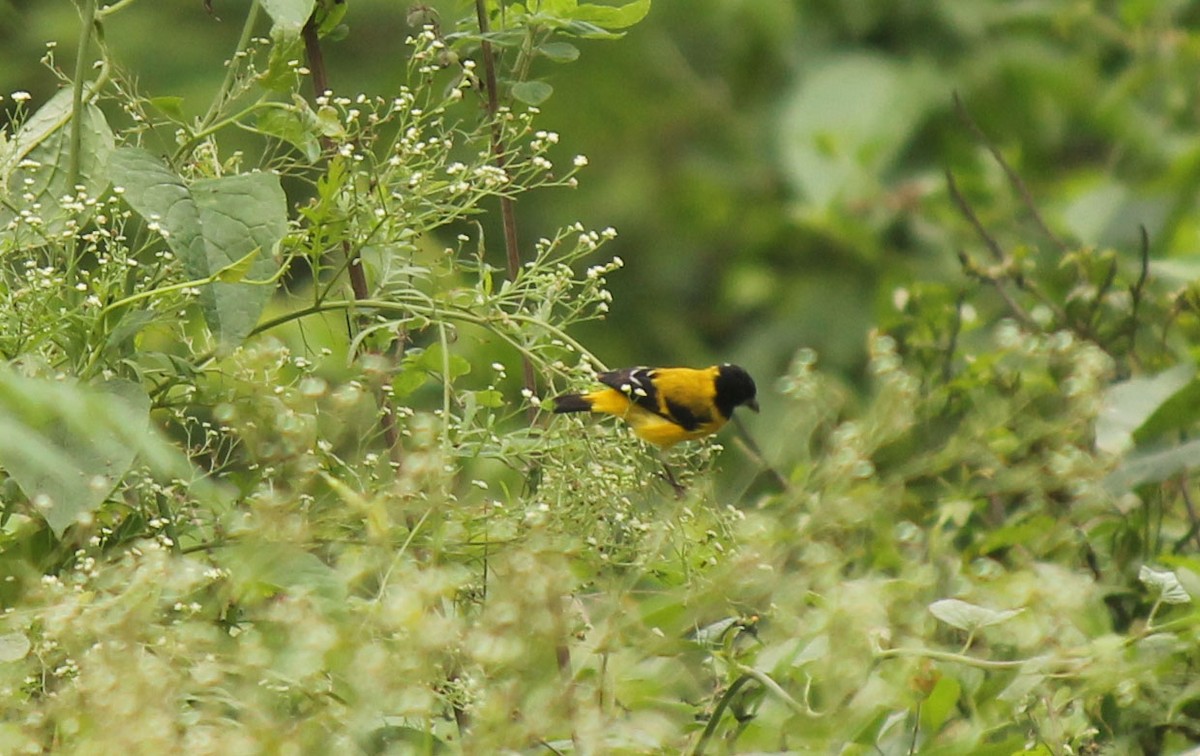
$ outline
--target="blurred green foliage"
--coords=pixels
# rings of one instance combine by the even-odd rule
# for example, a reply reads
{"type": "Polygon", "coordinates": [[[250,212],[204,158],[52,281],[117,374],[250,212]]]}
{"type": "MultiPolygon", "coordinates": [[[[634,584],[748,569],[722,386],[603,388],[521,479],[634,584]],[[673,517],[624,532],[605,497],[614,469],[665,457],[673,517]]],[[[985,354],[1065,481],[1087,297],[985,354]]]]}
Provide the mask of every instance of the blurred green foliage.
{"type": "Polygon", "coordinates": [[[1200,13],[1193,3],[964,0],[809,2],[699,0],[588,7],[569,0],[489,4],[503,87],[515,109],[493,121],[482,105],[472,3],[350,0],[321,43],[335,97],[314,98],[298,40],[261,21],[226,85],[221,63],[238,47],[246,2],[130,3],[101,26],[112,66],[83,72],[110,85],[97,104],[67,98],[79,19],[73,2],[0,3],[0,92],[16,133],[5,132],[0,247],[0,599],[0,751],[152,752],[805,752],[970,754],[1179,753],[1199,742],[1200,517],[1194,505],[1195,427],[1200,145],[1195,129],[1200,13]],[[766,409],[733,454],[703,443],[671,452],[689,494],[674,500],[657,476],[657,461],[620,429],[576,418],[536,419],[540,397],[606,363],[706,363],[736,360],[758,376],[766,409]],[[515,196],[523,268],[506,276],[498,195],[515,196]],[[349,296],[352,250],[372,289],[349,296]],[[540,391],[525,390],[518,363],[536,369],[540,391]],[[493,165],[495,133],[508,149],[506,172],[493,165]],[[76,152],[67,136],[72,113],[84,127],[76,152]],[[53,67],[35,66],[51,40],[53,67]]]}

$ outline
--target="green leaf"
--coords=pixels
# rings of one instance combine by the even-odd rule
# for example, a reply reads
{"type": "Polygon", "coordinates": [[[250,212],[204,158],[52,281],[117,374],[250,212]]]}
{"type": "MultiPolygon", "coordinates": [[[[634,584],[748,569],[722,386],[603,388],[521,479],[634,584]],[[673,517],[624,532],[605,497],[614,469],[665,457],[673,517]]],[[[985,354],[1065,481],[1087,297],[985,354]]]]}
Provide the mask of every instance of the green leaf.
{"type": "Polygon", "coordinates": [[[1200,279],[1200,255],[1188,255],[1190,256],[1150,261],[1150,269],[1156,276],[1178,283],[1189,283],[1200,279]]]}
{"type": "Polygon", "coordinates": [[[1001,527],[988,533],[976,548],[977,552],[982,555],[987,555],[997,550],[1015,545],[1028,543],[1034,538],[1042,534],[1053,532],[1056,522],[1053,518],[1047,515],[1036,515],[1028,520],[1001,527]]]}
{"type": "MultiPolygon", "coordinates": [[[[286,200],[276,175],[267,173],[240,174],[198,181],[190,186],[150,154],[137,148],[123,148],[114,153],[111,166],[114,183],[124,187],[126,201],[143,217],[158,224],[168,232],[166,242],[183,261],[190,276],[198,280],[210,278],[236,265],[257,250],[263,250],[253,258],[244,274],[257,281],[269,280],[278,270],[273,254],[287,229],[286,200]]],[[[219,281],[202,287],[200,301],[207,325],[222,345],[236,345],[254,328],[273,288],[265,285],[219,281]]]]}
{"type": "Polygon", "coordinates": [[[948,88],[938,71],[924,62],[906,62],[857,52],[831,58],[800,80],[800,84],[784,103],[780,124],[781,165],[790,183],[812,204],[814,213],[877,195],[880,177],[888,174],[934,106],[942,101],[948,88]]]}
{"type": "Polygon", "coordinates": [[[404,370],[396,375],[392,382],[393,395],[397,398],[404,398],[416,391],[428,381],[428,373],[422,369],[414,368],[404,370]]]}
{"type": "Polygon", "coordinates": [[[539,105],[547,100],[553,94],[553,87],[544,81],[536,80],[516,82],[512,87],[512,95],[519,101],[529,105],[539,105]]]}
{"type": "Polygon", "coordinates": [[[1139,571],[1139,581],[1158,593],[1162,601],[1169,604],[1182,604],[1189,603],[1193,600],[1173,571],[1157,570],[1143,564],[1139,571]]]}
{"type": "Polygon", "coordinates": [[[341,607],[346,599],[345,585],[328,565],[312,554],[293,544],[266,541],[260,538],[250,543],[237,545],[223,551],[218,557],[219,564],[229,570],[238,600],[253,603],[284,594],[295,596],[310,595],[324,600],[331,607],[341,607]]]}
{"type": "Polygon", "coordinates": [[[9,473],[58,537],[81,515],[94,511],[109,495],[128,470],[139,450],[148,443],[150,399],[138,384],[118,379],[90,386],[23,377],[0,370],[0,465],[9,473]]]}
{"type": "Polygon", "coordinates": [[[635,0],[622,6],[615,7],[588,3],[579,5],[566,15],[574,20],[595,25],[607,30],[628,28],[644,19],[651,7],[651,0],[635,0]]]}
{"type": "Polygon", "coordinates": [[[940,620],[958,629],[970,631],[1004,622],[1020,614],[1022,610],[1011,610],[997,611],[956,599],[942,599],[929,605],[929,611],[940,620]]]}
{"type": "Polygon", "coordinates": [[[260,250],[259,248],[255,248],[237,261],[216,272],[215,275],[217,279],[223,282],[234,283],[244,280],[260,250]]]}
{"type": "Polygon", "coordinates": [[[105,340],[104,351],[110,358],[125,353],[131,348],[138,333],[156,319],[153,313],[143,309],[126,309],[119,319],[109,332],[105,340]]]}
{"type": "MultiPolygon", "coordinates": [[[[67,233],[69,219],[81,225],[91,216],[91,210],[81,211],[63,208],[62,198],[78,194],[68,175],[70,148],[71,90],[62,89],[30,116],[14,136],[0,163],[0,228],[4,228],[23,211],[28,211],[42,220],[35,233],[29,233],[29,227],[22,224],[20,236],[6,243],[15,248],[26,249],[42,246],[46,238],[67,233]]],[[[102,111],[94,105],[86,104],[82,108],[78,183],[89,197],[99,197],[109,185],[105,169],[115,144],[113,134],[102,111]]]]}
{"type": "Polygon", "coordinates": [[[490,408],[498,408],[504,406],[504,401],[503,394],[497,390],[483,390],[474,392],[479,406],[490,408]]]}
{"type": "Polygon", "coordinates": [[[555,62],[571,62],[579,58],[580,52],[576,46],[569,43],[561,42],[545,42],[537,47],[536,51],[543,56],[555,62]]]}
{"type": "Polygon", "coordinates": [[[471,372],[471,365],[466,359],[458,355],[450,354],[447,361],[443,356],[443,351],[440,344],[433,344],[422,353],[419,359],[419,365],[429,371],[443,376],[449,380],[453,380],[471,372]]]}
{"type": "Polygon", "coordinates": [[[960,683],[954,677],[942,676],[938,681],[923,703],[920,710],[921,730],[932,735],[939,732],[949,717],[956,709],[962,690],[960,683]]]}
{"type": "Polygon", "coordinates": [[[285,38],[298,37],[304,25],[312,14],[315,7],[315,0],[262,0],[261,5],[272,21],[272,35],[281,35],[285,38]]]}
{"type": "Polygon", "coordinates": [[[1114,454],[1122,453],[1134,444],[1135,434],[1146,437],[1182,426],[1184,417],[1188,423],[1200,414],[1200,382],[1194,381],[1196,370],[1194,365],[1179,365],[1153,376],[1133,378],[1114,384],[1106,391],[1101,411],[1096,423],[1096,444],[1099,449],[1114,454]],[[1169,403],[1172,409],[1163,413],[1169,403]],[[1173,397],[1179,397],[1179,401],[1171,401],[1173,397]]]}
{"type": "Polygon", "coordinates": [[[1134,453],[1127,456],[1120,466],[1104,479],[1104,488],[1114,495],[1123,494],[1142,484],[1162,481],[1186,469],[1200,465],[1200,440],[1194,440],[1171,448],[1134,453]]]}
{"type": "Polygon", "coordinates": [[[24,658],[32,648],[32,644],[24,633],[15,632],[0,635],[0,663],[4,663],[18,661],[24,658]]]}
{"type": "Polygon", "coordinates": [[[186,123],[186,118],[183,112],[182,107],[184,101],[182,97],[176,96],[162,96],[149,99],[149,104],[171,120],[177,123],[186,123]]]}
{"type": "Polygon", "coordinates": [[[266,70],[259,74],[257,81],[263,88],[275,92],[293,94],[300,78],[295,62],[304,56],[303,43],[298,34],[294,36],[285,36],[281,38],[277,34],[269,55],[266,70]]]}
{"type": "MultiPolygon", "coordinates": [[[[255,125],[262,132],[294,146],[312,163],[320,158],[320,143],[314,131],[300,114],[290,108],[278,107],[260,112],[255,125]]],[[[315,115],[312,120],[315,124],[315,115]]]]}

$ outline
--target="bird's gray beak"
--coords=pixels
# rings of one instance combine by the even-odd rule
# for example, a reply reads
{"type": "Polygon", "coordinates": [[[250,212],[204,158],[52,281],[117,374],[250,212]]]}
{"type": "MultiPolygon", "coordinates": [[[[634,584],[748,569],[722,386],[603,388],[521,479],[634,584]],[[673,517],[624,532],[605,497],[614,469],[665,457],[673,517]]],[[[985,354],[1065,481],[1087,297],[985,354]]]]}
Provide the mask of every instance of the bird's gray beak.
{"type": "Polygon", "coordinates": [[[750,409],[756,413],[760,412],[760,408],[756,398],[748,401],[745,405],[750,409]]]}

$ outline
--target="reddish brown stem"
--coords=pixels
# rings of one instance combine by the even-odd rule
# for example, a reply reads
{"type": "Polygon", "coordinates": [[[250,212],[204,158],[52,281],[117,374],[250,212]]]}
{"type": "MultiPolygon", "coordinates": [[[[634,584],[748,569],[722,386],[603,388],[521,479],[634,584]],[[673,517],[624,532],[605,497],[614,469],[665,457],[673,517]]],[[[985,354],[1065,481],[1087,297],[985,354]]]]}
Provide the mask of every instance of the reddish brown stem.
{"type": "MultiPolygon", "coordinates": [[[[487,111],[491,126],[491,149],[495,166],[503,170],[507,160],[503,140],[503,125],[499,117],[499,92],[494,51],[486,36],[490,32],[485,0],[475,0],[479,28],[481,35],[480,49],[483,67],[487,111]]],[[[500,206],[505,245],[507,274],[510,280],[516,280],[521,265],[514,204],[511,197],[500,196],[500,206]]],[[[523,386],[532,396],[536,391],[536,379],[531,360],[523,353],[522,358],[523,386]]],[[[531,423],[536,419],[537,409],[531,404],[527,411],[531,423]]]]}
{"type": "MultiPolygon", "coordinates": [[[[316,97],[320,97],[329,90],[327,73],[319,40],[319,36],[316,24],[316,10],[301,30],[316,97]]],[[[352,249],[348,240],[343,238],[341,245],[343,253],[347,260],[348,274],[353,296],[358,300],[370,299],[371,294],[359,253],[352,249]]],[[[386,445],[394,461],[399,462],[400,446],[394,413],[387,396],[380,392],[378,399],[383,410],[380,423],[386,445]]],[[[323,135],[320,139],[324,151],[329,155],[336,148],[331,138],[323,135]]],[[[402,349],[404,337],[400,336],[400,346],[402,349]]]]}

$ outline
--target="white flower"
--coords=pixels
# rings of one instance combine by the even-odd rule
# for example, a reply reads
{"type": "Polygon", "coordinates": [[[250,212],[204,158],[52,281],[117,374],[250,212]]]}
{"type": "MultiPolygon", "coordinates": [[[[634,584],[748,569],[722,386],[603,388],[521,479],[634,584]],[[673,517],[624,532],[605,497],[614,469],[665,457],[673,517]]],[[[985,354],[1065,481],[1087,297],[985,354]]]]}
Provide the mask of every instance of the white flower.
{"type": "Polygon", "coordinates": [[[11,92],[10,98],[14,101],[20,103],[29,101],[32,97],[29,92],[22,90],[11,92]]]}
{"type": "Polygon", "coordinates": [[[578,168],[581,168],[589,164],[589,159],[584,155],[580,154],[575,156],[573,160],[573,165],[578,168]]]}

